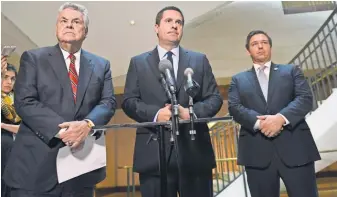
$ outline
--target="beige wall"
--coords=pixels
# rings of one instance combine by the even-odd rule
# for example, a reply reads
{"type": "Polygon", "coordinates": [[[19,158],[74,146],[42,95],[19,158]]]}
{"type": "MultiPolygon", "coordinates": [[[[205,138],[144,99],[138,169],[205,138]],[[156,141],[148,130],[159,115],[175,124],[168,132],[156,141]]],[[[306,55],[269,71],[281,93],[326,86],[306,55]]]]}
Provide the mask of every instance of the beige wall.
{"type": "MultiPolygon", "coordinates": [[[[135,129],[125,128],[120,129],[108,129],[106,138],[107,150],[107,178],[96,187],[100,188],[107,187],[126,186],[126,169],[118,169],[118,167],[123,166],[131,166],[132,164],[134,146],[135,138],[135,129]]],[[[123,111],[120,109],[116,111],[116,112],[109,124],[114,124],[129,123],[134,122],[125,115],[123,111]]],[[[138,182],[138,178],[136,177],[136,185],[138,182]]]]}

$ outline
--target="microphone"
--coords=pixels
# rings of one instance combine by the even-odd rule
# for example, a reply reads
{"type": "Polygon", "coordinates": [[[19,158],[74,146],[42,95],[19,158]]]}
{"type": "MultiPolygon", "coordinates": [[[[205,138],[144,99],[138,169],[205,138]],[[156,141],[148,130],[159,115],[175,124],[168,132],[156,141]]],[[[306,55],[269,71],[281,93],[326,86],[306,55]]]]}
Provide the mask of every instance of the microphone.
{"type": "Polygon", "coordinates": [[[189,105],[190,123],[190,129],[189,133],[191,136],[191,140],[195,140],[196,131],[194,128],[194,120],[193,97],[196,96],[200,88],[199,84],[191,78],[193,77],[194,72],[192,68],[186,68],[184,72],[184,74],[186,77],[187,78],[186,83],[184,87],[186,92],[189,96],[189,105]]]}
{"type": "Polygon", "coordinates": [[[164,59],[159,62],[159,69],[165,76],[167,84],[168,85],[171,92],[173,95],[176,91],[176,88],[175,81],[171,74],[171,71],[173,67],[171,62],[169,60],[165,59],[164,59]]]}
{"type": "Polygon", "coordinates": [[[194,72],[192,68],[186,68],[184,72],[184,74],[187,78],[186,83],[184,87],[187,94],[192,97],[192,98],[196,96],[199,91],[200,87],[200,86],[197,82],[192,79],[192,77],[194,73],[194,72]]]}
{"type": "Polygon", "coordinates": [[[172,96],[169,89],[164,76],[161,72],[160,76],[160,80],[165,91],[167,95],[171,102],[172,102],[172,96]]]}

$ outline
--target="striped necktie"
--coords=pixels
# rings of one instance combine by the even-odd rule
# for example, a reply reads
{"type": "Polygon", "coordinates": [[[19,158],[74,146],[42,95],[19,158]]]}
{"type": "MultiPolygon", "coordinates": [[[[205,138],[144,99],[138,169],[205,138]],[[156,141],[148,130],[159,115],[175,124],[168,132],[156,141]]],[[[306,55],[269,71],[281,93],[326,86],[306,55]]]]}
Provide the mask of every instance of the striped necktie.
{"type": "Polygon", "coordinates": [[[70,79],[71,83],[72,91],[74,99],[75,104],[76,102],[76,97],[78,81],[78,77],[75,67],[75,61],[76,57],[72,54],[69,55],[70,61],[69,70],[68,75],[70,79]]]}

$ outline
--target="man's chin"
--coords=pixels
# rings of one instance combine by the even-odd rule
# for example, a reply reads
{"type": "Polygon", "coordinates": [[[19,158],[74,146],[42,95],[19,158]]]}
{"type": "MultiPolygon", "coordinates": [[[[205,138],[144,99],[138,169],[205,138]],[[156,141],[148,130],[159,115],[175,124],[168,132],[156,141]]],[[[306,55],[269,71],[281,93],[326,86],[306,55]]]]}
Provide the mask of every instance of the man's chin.
{"type": "Polygon", "coordinates": [[[176,39],[172,39],[171,41],[170,39],[170,42],[176,44],[174,45],[178,45],[180,41],[181,40],[176,39]]]}
{"type": "Polygon", "coordinates": [[[61,42],[66,43],[72,44],[78,42],[76,40],[72,39],[65,39],[61,40],[61,42]]]}

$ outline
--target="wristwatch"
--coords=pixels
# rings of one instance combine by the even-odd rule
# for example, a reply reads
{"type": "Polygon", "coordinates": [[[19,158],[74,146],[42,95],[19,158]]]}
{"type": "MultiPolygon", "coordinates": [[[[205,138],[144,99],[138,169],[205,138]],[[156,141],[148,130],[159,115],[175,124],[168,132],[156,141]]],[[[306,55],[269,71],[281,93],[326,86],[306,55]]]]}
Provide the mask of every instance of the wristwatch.
{"type": "Polygon", "coordinates": [[[84,119],[84,120],[87,124],[87,126],[91,129],[95,126],[92,121],[88,119],[84,119]]]}

